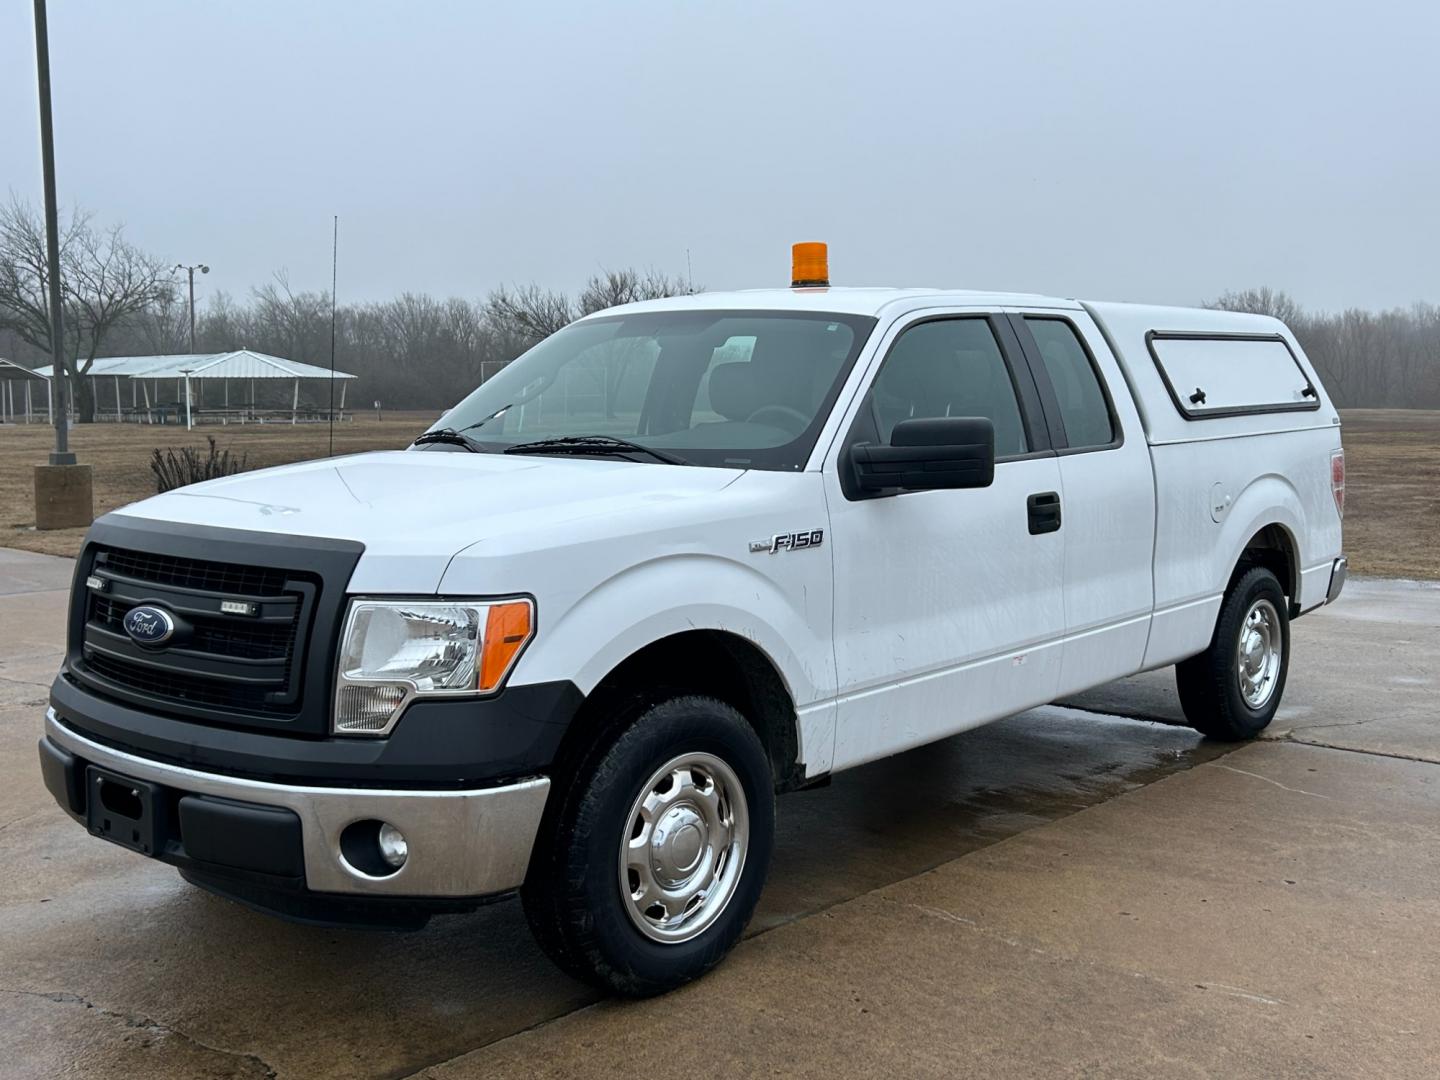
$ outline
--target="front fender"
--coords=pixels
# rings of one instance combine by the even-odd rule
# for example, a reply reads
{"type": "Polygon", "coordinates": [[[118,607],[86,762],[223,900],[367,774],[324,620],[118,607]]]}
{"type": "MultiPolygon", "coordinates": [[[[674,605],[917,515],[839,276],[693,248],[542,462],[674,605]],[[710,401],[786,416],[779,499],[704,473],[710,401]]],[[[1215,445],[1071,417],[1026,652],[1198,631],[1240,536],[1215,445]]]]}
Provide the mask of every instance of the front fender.
{"type": "Polygon", "coordinates": [[[615,667],[647,645],[677,633],[698,629],[731,632],[752,642],[773,661],[798,709],[834,694],[834,660],[826,632],[830,624],[828,605],[805,582],[788,590],[761,570],[726,558],[698,553],[677,553],[657,557],[632,566],[602,581],[551,622],[546,620],[515,674],[516,681],[533,682],[567,678],[587,694],[615,667]]]}

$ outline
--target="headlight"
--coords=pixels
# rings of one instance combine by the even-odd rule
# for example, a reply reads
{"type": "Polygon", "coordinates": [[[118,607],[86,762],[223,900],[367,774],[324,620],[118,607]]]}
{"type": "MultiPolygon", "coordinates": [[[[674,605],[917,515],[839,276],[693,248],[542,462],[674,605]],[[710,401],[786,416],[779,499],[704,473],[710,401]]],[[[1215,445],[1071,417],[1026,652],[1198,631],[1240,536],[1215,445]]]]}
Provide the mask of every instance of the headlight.
{"type": "Polygon", "coordinates": [[[473,695],[496,691],[533,632],[533,610],[530,600],[497,602],[353,600],[347,617],[340,655],[333,729],[338,734],[387,734],[405,706],[413,697],[473,695]]]}

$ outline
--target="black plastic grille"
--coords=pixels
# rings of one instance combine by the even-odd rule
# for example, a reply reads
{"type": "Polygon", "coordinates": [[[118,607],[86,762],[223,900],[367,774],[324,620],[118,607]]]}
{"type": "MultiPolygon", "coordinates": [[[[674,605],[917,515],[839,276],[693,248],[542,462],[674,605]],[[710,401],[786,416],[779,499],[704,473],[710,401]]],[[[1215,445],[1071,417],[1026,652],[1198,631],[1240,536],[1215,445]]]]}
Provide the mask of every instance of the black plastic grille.
{"type": "Polygon", "coordinates": [[[208,592],[247,596],[277,596],[283,593],[288,575],[284,569],[246,566],[118,549],[107,549],[97,553],[95,565],[113,574],[137,580],[208,592]]]}
{"type": "Polygon", "coordinates": [[[335,652],[347,599],[347,586],[365,548],[350,540],[184,524],[113,514],[95,521],[80,556],[68,618],[66,676],[87,695],[145,714],[193,723],[318,738],[330,731],[335,652]],[[139,604],[158,606],[173,615],[177,632],[166,642],[145,646],[124,631],[125,614],[139,604]]]}
{"type": "Polygon", "coordinates": [[[251,659],[290,659],[295,638],[296,623],[292,622],[284,627],[267,627],[232,629],[219,627],[197,626],[193,640],[195,649],[212,654],[251,659]]]}
{"type": "Polygon", "coordinates": [[[92,620],[98,624],[119,632],[123,632],[123,620],[132,605],[125,603],[117,603],[106,596],[93,596],[91,603],[92,620]]]}
{"type": "MultiPolygon", "coordinates": [[[[290,658],[295,641],[299,610],[297,605],[295,620],[286,625],[264,624],[249,626],[235,626],[233,619],[221,621],[194,620],[194,629],[186,646],[197,652],[244,659],[286,660],[290,658]]],[[[123,620],[133,604],[99,595],[93,597],[91,622],[117,633],[123,633],[123,620]]]]}
{"type": "Polygon", "coordinates": [[[167,671],[135,665],[97,654],[87,656],[86,665],[96,675],[117,685],[148,697],[209,708],[241,710],[260,713],[276,711],[266,700],[268,695],[264,688],[250,686],[222,684],[204,678],[173,671],[167,671]]]}
{"type": "Polygon", "coordinates": [[[175,714],[220,721],[238,721],[246,715],[286,722],[302,711],[300,665],[319,582],[314,574],[284,569],[191,558],[106,546],[97,549],[89,570],[104,583],[83,593],[79,675],[116,696],[133,698],[175,714]],[[126,614],[138,604],[156,604],[170,609],[180,629],[173,641],[151,649],[133,642],[123,627],[126,614]],[[252,608],[248,614],[223,612],[224,600],[243,600],[252,608]]]}

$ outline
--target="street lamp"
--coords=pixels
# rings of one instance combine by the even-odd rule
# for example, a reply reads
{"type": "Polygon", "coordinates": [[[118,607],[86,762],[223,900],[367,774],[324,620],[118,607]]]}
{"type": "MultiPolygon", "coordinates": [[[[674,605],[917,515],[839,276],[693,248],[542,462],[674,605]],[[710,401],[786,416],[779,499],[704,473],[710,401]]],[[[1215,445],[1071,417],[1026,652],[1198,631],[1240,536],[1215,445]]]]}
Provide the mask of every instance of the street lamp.
{"type": "Polygon", "coordinates": [[[189,295],[190,354],[194,354],[196,348],[195,337],[194,273],[197,269],[203,274],[208,274],[209,270],[208,265],[200,264],[189,265],[181,264],[176,264],[175,271],[185,270],[188,274],[189,295]]]}

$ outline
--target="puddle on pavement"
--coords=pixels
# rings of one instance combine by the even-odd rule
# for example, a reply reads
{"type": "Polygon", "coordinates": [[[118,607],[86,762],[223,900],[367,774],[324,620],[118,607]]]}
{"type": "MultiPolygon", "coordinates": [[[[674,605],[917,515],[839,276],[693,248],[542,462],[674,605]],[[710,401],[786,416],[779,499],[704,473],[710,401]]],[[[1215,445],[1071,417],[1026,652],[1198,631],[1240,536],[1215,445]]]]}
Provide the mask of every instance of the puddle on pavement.
{"type": "Polygon", "coordinates": [[[777,849],[766,890],[750,933],[769,928],[925,871],[974,850],[1226,753],[1232,747],[1207,741],[1187,728],[1053,706],[1037,709],[952,738],[840,774],[829,787],[783,796],[778,805],[777,849]]]}

